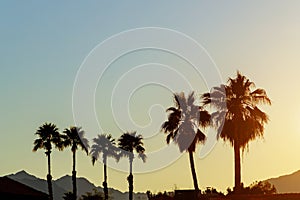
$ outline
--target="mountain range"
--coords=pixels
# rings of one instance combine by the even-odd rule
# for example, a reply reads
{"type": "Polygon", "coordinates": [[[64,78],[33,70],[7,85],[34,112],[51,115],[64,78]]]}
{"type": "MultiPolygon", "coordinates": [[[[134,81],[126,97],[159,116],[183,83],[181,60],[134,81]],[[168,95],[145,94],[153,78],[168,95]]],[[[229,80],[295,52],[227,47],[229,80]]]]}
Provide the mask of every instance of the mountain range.
{"type": "MultiPolygon", "coordinates": [[[[23,170],[19,172],[16,172],[18,173],[8,175],[7,177],[31,187],[39,191],[46,193],[48,193],[48,190],[47,181],[43,179],[38,178],[33,175],[30,174],[23,170]]],[[[54,200],[62,200],[64,195],[64,193],[71,191],[72,191],[72,180],[71,176],[67,175],[66,175],[56,180],[53,180],[53,183],[54,200]]],[[[89,182],[86,178],[78,177],[77,180],[78,196],[80,196],[88,192],[92,192],[94,188],[95,189],[102,192],[104,188],[95,186],[93,183],[89,182]]],[[[128,198],[128,192],[124,193],[118,190],[112,189],[114,188],[109,188],[109,193],[113,200],[127,200],[128,198]]],[[[144,200],[148,199],[145,193],[134,193],[134,199],[144,200]]]]}
{"type": "MultiPolygon", "coordinates": [[[[286,175],[275,178],[271,178],[266,180],[272,184],[276,187],[278,193],[300,193],[300,170],[290,174],[286,175]]],[[[29,186],[44,193],[48,193],[47,181],[43,179],[38,178],[30,174],[23,170],[13,174],[6,176],[14,180],[29,186]]],[[[62,200],[63,195],[67,192],[72,191],[72,180],[70,175],[66,175],[54,181],[53,182],[54,200],[62,200]]],[[[103,188],[95,185],[85,178],[79,176],[77,179],[78,197],[88,192],[92,192],[94,188],[102,192],[103,188]]],[[[124,193],[118,190],[109,187],[109,193],[111,197],[115,200],[128,200],[128,192],[124,193]]],[[[146,193],[134,193],[134,199],[144,200],[148,199],[146,193]]]]}

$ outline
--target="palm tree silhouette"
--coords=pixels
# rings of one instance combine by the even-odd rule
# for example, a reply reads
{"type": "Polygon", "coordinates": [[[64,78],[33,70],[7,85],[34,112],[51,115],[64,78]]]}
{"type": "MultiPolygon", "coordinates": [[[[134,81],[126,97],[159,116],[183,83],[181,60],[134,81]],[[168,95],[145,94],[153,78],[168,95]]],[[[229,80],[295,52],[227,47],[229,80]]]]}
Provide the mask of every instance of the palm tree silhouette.
{"type": "Polygon", "coordinates": [[[174,96],[175,107],[171,107],[166,110],[169,114],[168,116],[168,120],[162,124],[162,130],[168,134],[166,138],[167,145],[170,143],[171,139],[178,145],[180,152],[188,151],[189,155],[190,165],[194,186],[195,191],[199,191],[198,183],[196,174],[194,161],[193,154],[196,148],[196,144],[200,143],[204,143],[206,138],[205,134],[198,127],[207,127],[210,123],[210,114],[200,106],[195,105],[195,99],[194,92],[190,93],[187,98],[185,96],[183,92],[179,93],[180,94],[175,93],[174,96]]]}
{"type": "Polygon", "coordinates": [[[47,179],[49,196],[50,200],[53,200],[52,180],[51,171],[51,160],[50,156],[52,151],[52,144],[61,151],[63,148],[61,137],[61,136],[55,124],[49,123],[44,123],[44,124],[40,126],[37,130],[35,134],[39,137],[38,138],[34,140],[34,143],[33,152],[35,152],[39,149],[44,149],[46,155],[48,159],[48,170],[47,179]]]}
{"type": "Polygon", "coordinates": [[[66,147],[71,146],[71,150],[73,155],[73,165],[72,176],[73,192],[74,200],[78,199],[77,198],[77,194],[76,175],[76,152],[78,148],[79,147],[88,154],[88,150],[89,146],[88,141],[84,136],[85,133],[84,132],[81,127],[79,127],[71,126],[68,130],[67,128],[62,132],[65,133],[62,137],[63,137],[63,146],[66,147]]]}
{"type": "Polygon", "coordinates": [[[144,154],[145,150],[143,146],[143,142],[142,141],[143,139],[141,135],[137,135],[136,132],[130,132],[132,133],[127,132],[123,134],[122,134],[118,141],[118,144],[119,148],[123,150],[120,154],[121,157],[128,157],[129,161],[130,168],[129,172],[130,172],[128,177],[127,178],[129,185],[129,200],[132,200],[133,196],[133,182],[132,167],[134,156],[134,152],[133,154],[134,149],[139,155],[137,156],[142,159],[144,163],[146,160],[146,155],[144,154]]]}
{"type": "Polygon", "coordinates": [[[112,136],[111,134],[103,134],[99,135],[95,138],[93,140],[94,143],[91,148],[92,164],[94,165],[97,159],[98,161],[99,157],[99,156],[102,152],[102,157],[104,168],[104,175],[103,188],[105,200],[108,200],[108,194],[107,175],[107,158],[110,157],[115,158],[118,162],[119,158],[118,153],[119,151],[117,147],[114,145],[116,145],[115,140],[112,136]]]}
{"type": "Polygon", "coordinates": [[[248,143],[258,137],[262,137],[264,132],[264,124],[268,122],[268,118],[267,114],[260,110],[257,106],[260,104],[267,104],[271,105],[271,102],[266,93],[265,90],[261,89],[251,90],[255,87],[254,83],[244,76],[238,71],[235,79],[229,78],[227,85],[222,85],[219,87],[214,87],[210,93],[206,93],[202,95],[204,105],[211,105],[217,110],[212,115],[217,127],[218,135],[225,141],[229,141],[234,149],[235,175],[235,192],[240,194],[242,185],[241,182],[241,170],[240,151],[244,152],[244,150],[248,147],[248,143]]]}
{"type": "Polygon", "coordinates": [[[65,193],[64,194],[63,199],[66,200],[74,200],[74,196],[73,192],[67,192],[65,193]]]}

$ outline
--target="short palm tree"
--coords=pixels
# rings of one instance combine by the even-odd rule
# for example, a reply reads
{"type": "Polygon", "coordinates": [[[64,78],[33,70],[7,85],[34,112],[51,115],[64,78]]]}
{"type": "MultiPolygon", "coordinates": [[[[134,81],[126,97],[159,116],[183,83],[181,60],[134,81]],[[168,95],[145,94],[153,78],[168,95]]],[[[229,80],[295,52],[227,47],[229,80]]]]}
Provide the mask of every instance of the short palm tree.
{"type": "Polygon", "coordinates": [[[190,93],[186,98],[183,92],[178,94],[174,94],[175,107],[171,107],[166,110],[169,112],[168,120],[162,124],[162,130],[168,134],[165,141],[169,144],[172,139],[178,146],[181,153],[185,151],[189,153],[190,166],[195,190],[199,191],[193,155],[196,149],[196,145],[199,143],[204,143],[206,138],[205,134],[201,131],[199,127],[207,127],[210,123],[210,114],[200,106],[195,105],[195,99],[194,92],[190,93]]]}
{"type": "Polygon", "coordinates": [[[217,110],[212,114],[218,131],[218,135],[225,141],[229,141],[234,149],[235,175],[235,192],[240,194],[242,185],[241,182],[241,168],[240,153],[244,151],[248,146],[248,143],[258,137],[262,137],[264,133],[264,124],[268,122],[268,115],[262,111],[258,107],[259,104],[267,104],[271,105],[271,102],[264,89],[259,89],[251,90],[255,87],[254,83],[244,76],[239,72],[237,72],[237,76],[233,79],[229,78],[227,85],[222,85],[219,87],[214,87],[210,93],[206,93],[202,95],[204,105],[212,105],[217,110]]]}
{"type": "Polygon", "coordinates": [[[88,192],[80,197],[79,200],[104,200],[103,194],[95,188],[94,188],[92,192],[88,192]]]}
{"type": "Polygon", "coordinates": [[[129,164],[130,166],[129,175],[127,178],[129,185],[129,200],[132,200],[133,196],[133,180],[132,167],[134,156],[134,150],[138,153],[138,157],[142,159],[145,163],[146,160],[145,149],[143,146],[143,141],[142,143],[143,138],[141,135],[137,135],[136,132],[130,132],[132,133],[127,132],[123,134],[122,134],[118,141],[118,147],[124,151],[121,151],[120,156],[127,157],[129,160],[129,164]]]}
{"type": "Polygon", "coordinates": [[[65,193],[64,194],[63,199],[66,200],[74,200],[74,196],[73,192],[67,192],[65,193]]]}
{"type": "Polygon", "coordinates": [[[64,135],[62,136],[64,141],[63,140],[64,145],[62,146],[66,147],[70,146],[73,156],[73,165],[72,176],[73,192],[74,200],[78,199],[77,198],[77,194],[76,175],[76,152],[78,148],[80,148],[84,151],[85,151],[88,156],[88,150],[89,146],[88,141],[84,136],[84,131],[79,127],[77,127],[73,126],[68,129],[66,129],[63,131],[64,135]]]}
{"type": "Polygon", "coordinates": [[[37,130],[35,134],[36,136],[37,134],[38,138],[34,140],[34,143],[33,152],[35,152],[39,149],[44,149],[46,155],[48,159],[48,170],[47,179],[49,196],[50,200],[53,200],[52,180],[51,171],[51,159],[52,145],[53,145],[60,150],[64,149],[63,148],[61,137],[61,136],[55,124],[49,123],[44,123],[44,124],[40,126],[37,130]]]}
{"type": "Polygon", "coordinates": [[[119,158],[118,154],[119,150],[115,145],[116,145],[115,140],[112,136],[111,134],[102,134],[93,139],[94,144],[92,145],[91,150],[92,161],[93,165],[99,158],[99,156],[102,152],[102,159],[104,167],[104,175],[103,188],[105,200],[108,200],[108,194],[107,175],[107,158],[110,157],[115,158],[118,162],[119,158]]]}

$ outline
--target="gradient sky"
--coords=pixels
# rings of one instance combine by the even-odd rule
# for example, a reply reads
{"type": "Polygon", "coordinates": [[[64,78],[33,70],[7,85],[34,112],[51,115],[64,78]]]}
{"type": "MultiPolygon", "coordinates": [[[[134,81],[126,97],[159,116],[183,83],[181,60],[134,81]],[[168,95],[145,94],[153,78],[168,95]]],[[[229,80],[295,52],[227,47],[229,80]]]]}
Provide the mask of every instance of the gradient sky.
{"type": "MultiPolygon", "coordinates": [[[[242,160],[242,180],[246,186],[255,181],[291,173],[300,169],[300,130],[299,126],[300,100],[299,56],[300,48],[300,2],[296,0],[280,1],[253,1],[249,2],[231,1],[195,1],[188,3],[173,1],[130,1],[130,3],[90,1],[86,3],[69,1],[0,1],[0,89],[1,93],[0,116],[1,125],[0,156],[1,162],[0,175],[5,175],[24,169],[28,172],[42,178],[46,178],[46,159],[42,150],[32,154],[34,131],[45,121],[56,123],[60,130],[73,124],[72,101],[73,86],[77,72],[84,59],[96,45],[113,35],[129,29],[144,27],[160,27],[172,29],[185,33],[203,45],[217,66],[223,80],[234,76],[237,69],[257,84],[266,90],[273,103],[271,107],[261,107],[270,115],[270,122],[266,125],[264,139],[251,142],[249,148],[242,160]]],[[[149,50],[129,55],[113,64],[104,77],[103,84],[99,82],[96,93],[96,113],[106,132],[111,132],[116,138],[122,133],[110,120],[112,115],[110,108],[102,105],[109,100],[105,94],[111,91],[116,81],[133,65],[151,62],[162,62],[168,60],[170,66],[185,66],[180,59],[165,53],[149,50]]],[[[233,150],[229,144],[219,141],[213,150],[204,158],[195,157],[200,188],[211,186],[224,191],[233,185],[233,150]]],[[[193,187],[187,154],[172,164],[154,172],[135,174],[135,191],[144,191],[149,190],[156,192],[177,188],[184,189],[193,187]]],[[[165,119],[165,114],[162,109],[172,105],[171,93],[161,87],[147,86],[135,91],[129,104],[132,120],[141,126],[151,123],[151,116],[156,119],[165,119]],[[161,108],[151,110],[151,115],[147,112],[153,104],[161,104],[161,108]]],[[[99,164],[93,167],[89,158],[82,152],[78,152],[78,176],[86,177],[97,185],[102,184],[102,166],[99,164]]],[[[62,152],[54,151],[52,158],[52,168],[54,180],[71,172],[71,154],[69,149],[62,152]]],[[[126,173],[109,169],[109,186],[123,191],[127,191],[126,173]]],[[[165,146],[164,135],[160,132],[151,137],[144,132],[146,150],[150,152],[165,146]]],[[[200,81],[197,93],[206,92],[200,81]]]]}

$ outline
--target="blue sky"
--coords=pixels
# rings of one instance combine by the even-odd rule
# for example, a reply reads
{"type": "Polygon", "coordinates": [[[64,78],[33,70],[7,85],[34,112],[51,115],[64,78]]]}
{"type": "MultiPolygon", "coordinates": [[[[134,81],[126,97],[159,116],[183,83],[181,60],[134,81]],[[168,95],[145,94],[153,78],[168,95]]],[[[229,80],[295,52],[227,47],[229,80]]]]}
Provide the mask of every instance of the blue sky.
{"type": "MultiPolygon", "coordinates": [[[[247,185],[254,181],[292,172],[300,168],[299,156],[293,157],[299,151],[300,131],[299,126],[299,78],[300,26],[299,1],[253,1],[249,2],[229,1],[224,2],[212,1],[208,3],[203,1],[192,1],[188,3],[180,1],[152,1],[111,2],[91,1],[86,3],[66,1],[1,1],[0,6],[0,65],[1,115],[2,135],[0,157],[2,161],[0,172],[3,175],[24,169],[40,177],[46,177],[46,160],[42,152],[32,153],[33,134],[38,126],[47,121],[55,123],[62,129],[73,124],[72,103],[72,91],[77,72],[84,59],[96,45],[113,35],[129,29],[153,26],[172,29],[187,34],[203,45],[217,65],[223,79],[234,76],[237,69],[254,81],[258,87],[265,88],[274,103],[270,108],[264,108],[272,119],[266,127],[265,139],[250,144],[249,152],[243,159],[243,179],[247,185]],[[255,164],[263,162],[267,163],[258,169],[255,164]]],[[[213,186],[223,190],[233,185],[233,171],[232,148],[220,141],[209,155],[203,159],[196,159],[200,187],[213,186]],[[223,168],[219,170],[220,163],[225,163],[223,168]]],[[[192,184],[187,157],[183,157],[170,166],[156,172],[137,175],[135,189],[139,191],[154,190],[171,190],[175,184],[181,188],[191,188],[192,184]],[[161,185],[154,184],[157,179],[161,180],[161,185]],[[178,170],[185,171],[178,176],[178,170]],[[163,175],[167,178],[160,179],[163,175]]],[[[133,119],[142,124],[149,123],[149,115],[137,112],[144,107],[140,102],[144,100],[147,108],[151,106],[151,95],[164,92],[160,89],[154,87],[136,94],[132,102],[133,119]]],[[[78,172],[80,176],[85,176],[97,184],[101,185],[101,166],[91,167],[89,159],[82,153],[78,153],[78,172]]],[[[67,163],[71,159],[70,152],[55,152],[53,156],[53,174],[55,178],[70,173],[71,165],[57,166],[61,162],[67,163]]],[[[125,191],[127,188],[126,173],[111,170],[110,186],[125,191]]],[[[161,100],[154,100],[166,107],[173,104],[167,93],[161,100]]],[[[117,75],[121,73],[122,62],[131,64],[126,59],[115,65],[111,73],[117,75]]],[[[99,119],[106,120],[104,116],[110,113],[97,103],[98,114],[99,119]]],[[[101,101],[101,91],[112,87],[108,77],[108,86],[99,86],[96,97],[101,101]]],[[[150,139],[145,142],[146,147],[153,143],[159,146],[164,145],[164,141],[151,141],[150,139]]],[[[144,60],[143,54],[132,54],[132,58],[144,60]]],[[[160,56],[144,53],[149,59],[154,58],[160,60],[160,56]]],[[[116,131],[115,127],[108,124],[107,130],[116,131]]],[[[162,110],[158,110],[157,116],[164,117],[162,110]]],[[[117,137],[119,133],[114,133],[117,137]]],[[[163,138],[162,134],[158,138],[163,138]]]]}

